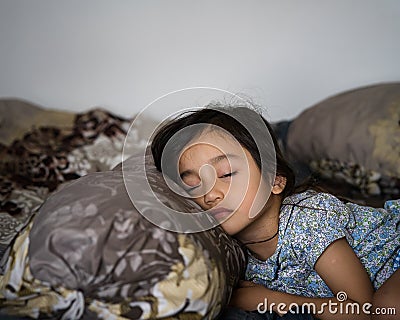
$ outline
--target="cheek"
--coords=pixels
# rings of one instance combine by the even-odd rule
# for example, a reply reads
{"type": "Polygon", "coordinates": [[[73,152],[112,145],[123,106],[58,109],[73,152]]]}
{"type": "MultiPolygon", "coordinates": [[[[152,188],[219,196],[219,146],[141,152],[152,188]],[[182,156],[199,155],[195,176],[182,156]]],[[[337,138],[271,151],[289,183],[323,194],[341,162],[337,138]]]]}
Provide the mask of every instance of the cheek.
{"type": "Polygon", "coordinates": [[[241,174],[233,177],[231,182],[227,184],[226,189],[226,200],[229,204],[229,207],[234,210],[236,208],[242,208],[247,207],[249,202],[251,202],[252,195],[253,191],[253,186],[250,180],[248,183],[246,174],[241,174]]]}
{"type": "Polygon", "coordinates": [[[197,198],[192,198],[193,201],[201,207],[203,208],[201,209],[205,209],[204,204],[204,202],[203,202],[201,197],[197,198]]]}
{"type": "Polygon", "coordinates": [[[249,220],[257,215],[263,207],[265,200],[265,193],[263,190],[263,185],[259,186],[260,180],[257,176],[248,182],[248,186],[244,183],[238,185],[238,187],[232,195],[232,204],[235,203],[237,208],[240,210],[236,213],[241,217],[235,217],[237,222],[239,220],[243,223],[249,220]]]}

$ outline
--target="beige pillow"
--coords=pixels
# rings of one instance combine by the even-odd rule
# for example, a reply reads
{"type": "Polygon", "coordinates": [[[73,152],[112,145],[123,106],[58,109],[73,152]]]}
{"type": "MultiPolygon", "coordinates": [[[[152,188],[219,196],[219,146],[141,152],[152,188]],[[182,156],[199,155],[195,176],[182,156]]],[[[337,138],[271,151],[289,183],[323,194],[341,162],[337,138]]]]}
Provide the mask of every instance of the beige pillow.
{"type": "Polygon", "coordinates": [[[63,111],[47,110],[31,103],[16,99],[0,99],[0,144],[8,145],[12,143],[14,139],[19,139],[23,137],[25,133],[29,131],[32,127],[47,126],[55,126],[61,128],[72,128],[75,117],[75,114],[70,112],[63,111]]]}

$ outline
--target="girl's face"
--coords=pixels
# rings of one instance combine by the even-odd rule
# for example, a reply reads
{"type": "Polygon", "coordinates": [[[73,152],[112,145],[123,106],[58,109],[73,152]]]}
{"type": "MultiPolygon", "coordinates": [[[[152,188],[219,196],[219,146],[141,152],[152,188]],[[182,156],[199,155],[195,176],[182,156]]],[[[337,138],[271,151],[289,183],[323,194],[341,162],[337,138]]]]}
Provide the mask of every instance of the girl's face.
{"type": "Polygon", "coordinates": [[[179,160],[179,174],[186,185],[185,188],[193,198],[193,200],[217,219],[228,234],[233,235],[241,231],[248,226],[259,216],[259,212],[264,209],[269,194],[268,189],[261,177],[260,170],[249,152],[225,133],[212,131],[203,134],[188,145],[183,151],[179,160]]]}

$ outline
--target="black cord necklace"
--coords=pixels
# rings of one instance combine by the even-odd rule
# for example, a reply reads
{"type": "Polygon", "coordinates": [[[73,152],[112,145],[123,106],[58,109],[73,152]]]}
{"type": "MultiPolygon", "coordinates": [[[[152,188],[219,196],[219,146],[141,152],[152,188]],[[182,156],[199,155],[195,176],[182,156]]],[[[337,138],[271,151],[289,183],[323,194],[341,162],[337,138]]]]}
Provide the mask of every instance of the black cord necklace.
{"type": "Polygon", "coordinates": [[[277,236],[279,231],[279,228],[278,228],[275,234],[272,236],[266,239],[257,241],[253,241],[242,243],[245,245],[260,243],[266,242],[271,240],[277,236]]]}

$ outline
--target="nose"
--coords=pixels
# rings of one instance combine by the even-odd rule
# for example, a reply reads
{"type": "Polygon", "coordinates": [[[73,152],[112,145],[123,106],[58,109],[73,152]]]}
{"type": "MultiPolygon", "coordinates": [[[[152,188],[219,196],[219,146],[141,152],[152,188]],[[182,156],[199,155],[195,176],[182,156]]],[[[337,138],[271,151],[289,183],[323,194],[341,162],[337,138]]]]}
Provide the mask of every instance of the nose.
{"type": "Polygon", "coordinates": [[[217,182],[212,189],[204,195],[204,201],[207,205],[212,207],[214,206],[224,199],[224,192],[219,187],[217,182]]]}
{"type": "Polygon", "coordinates": [[[218,203],[224,198],[224,191],[217,178],[215,170],[216,169],[209,165],[204,165],[200,168],[199,172],[201,179],[204,191],[208,190],[203,196],[203,200],[207,207],[214,207],[218,203]]]}

